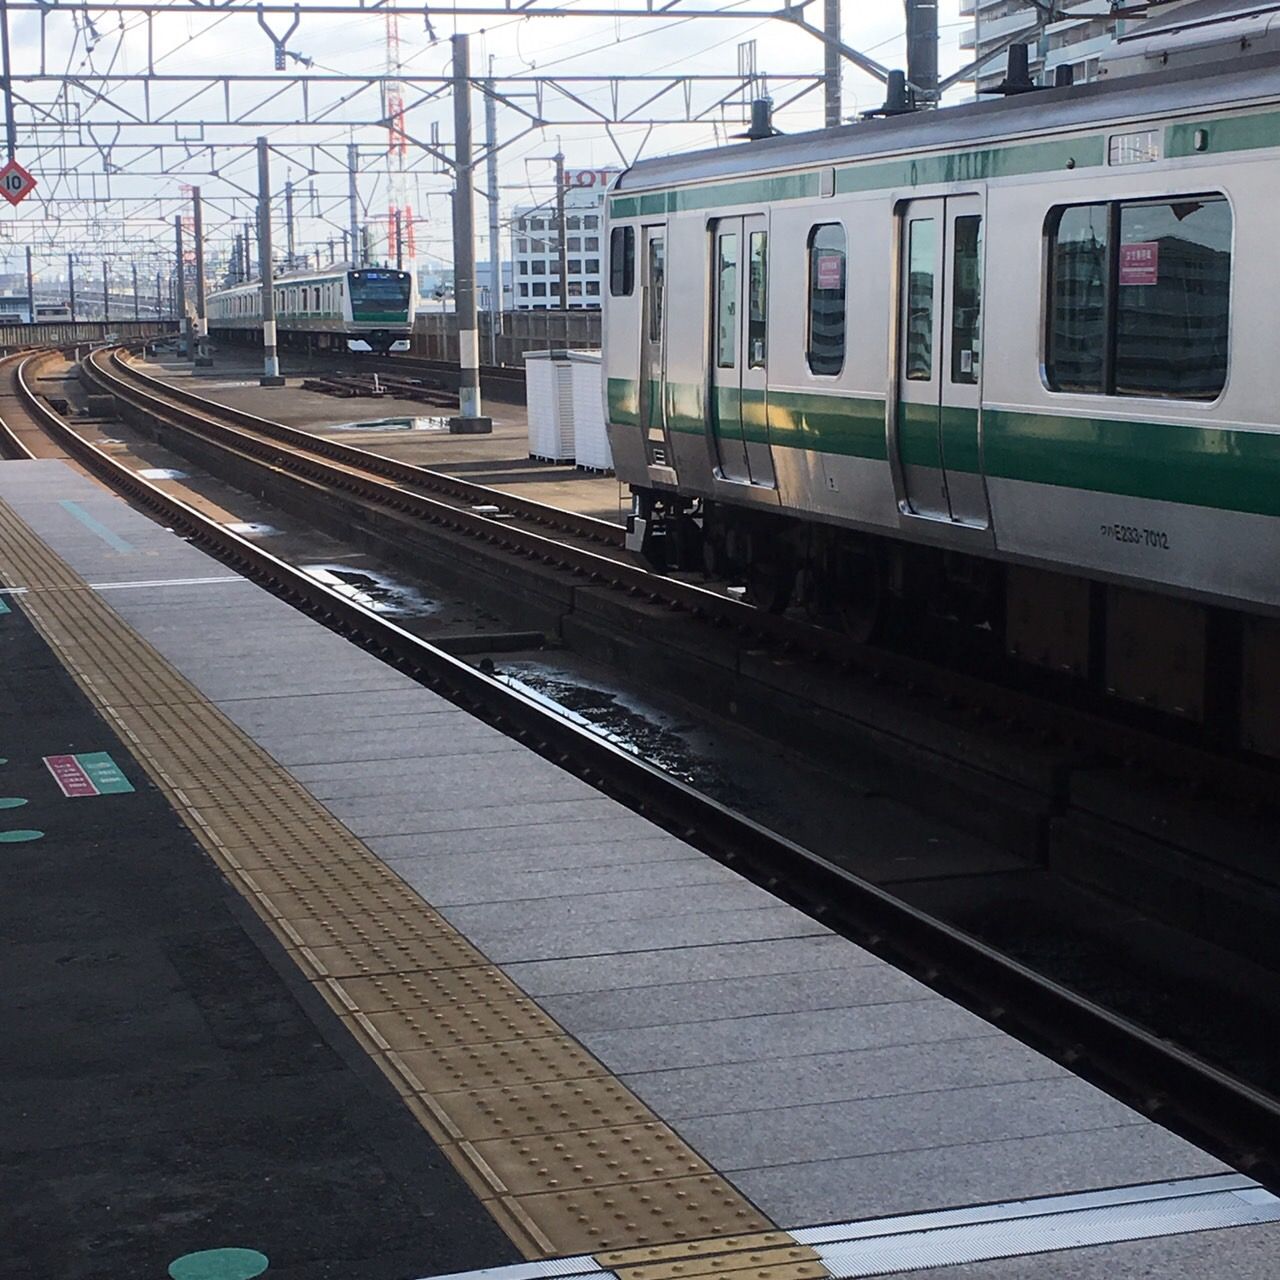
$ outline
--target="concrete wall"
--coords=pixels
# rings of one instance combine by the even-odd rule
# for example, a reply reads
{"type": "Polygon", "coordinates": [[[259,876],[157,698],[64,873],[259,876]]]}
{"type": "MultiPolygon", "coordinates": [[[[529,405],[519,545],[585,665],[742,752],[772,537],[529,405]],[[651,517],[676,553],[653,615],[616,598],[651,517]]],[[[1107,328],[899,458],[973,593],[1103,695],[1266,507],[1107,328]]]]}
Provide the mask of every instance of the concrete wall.
{"type": "MultiPolygon", "coordinates": [[[[523,353],[530,350],[563,349],[596,349],[600,348],[601,314],[599,310],[576,310],[566,311],[543,310],[508,312],[503,317],[502,331],[498,336],[497,364],[523,367],[523,353]]],[[[432,359],[457,362],[459,358],[456,314],[429,313],[417,315],[412,343],[413,354],[432,359]]],[[[489,315],[481,312],[479,319],[481,365],[494,364],[490,342],[489,315]]]]}

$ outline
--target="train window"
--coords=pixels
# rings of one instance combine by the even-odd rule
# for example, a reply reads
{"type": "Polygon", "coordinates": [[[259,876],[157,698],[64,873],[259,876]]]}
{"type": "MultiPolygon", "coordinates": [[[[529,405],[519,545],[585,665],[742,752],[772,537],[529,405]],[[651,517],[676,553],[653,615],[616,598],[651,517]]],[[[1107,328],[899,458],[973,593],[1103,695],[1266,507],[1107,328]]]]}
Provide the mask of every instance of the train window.
{"type": "Polygon", "coordinates": [[[807,360],[809,369],[814,374],[836,376],[843,370],[846,336],[846,239],[843,225],[836,223],[814,225],[808,237],[809,285],[807,360]]]}
{"type": "Polygon", "coordinates": [[[1067,207],[1051,218],[1049,310],[1046,343],[1046,376],[1051,390],[1184,399],[1213,399],[1222,391],[1227,373],[1232,222],[1229,204],[1220,195],[1067,207]]]}
{"type": "Polygon", "coordinates": [[[933,375],[933,344],[935,293],[934,282],[936,251],[936,224],[933,218],[912,219],[908,226],[907,299],[905,366],[907,380],[929,381],[933,375]]]}
{"type": "Polygon", "coordinates": [[[321,300],[320,295],[321,291],[318,285],[314,289],[314,310],[318,313],[321,309],[321,300]]]}
{"type": "Polygon", "coordinates": [[[1225,198],[1201,198],[1122,206],[1119,215],[1118,262],[1115,317],[1114,388],[1116,394],[1213,400],[1221,391],[1226,381],[1232,216],[1225,198]]]}
{"type": "Polygon", "coordinates": [[[952,295],[951,318],[951,382],[959,384],[974,384],[978,382],[980,363],[981,319],[982,219],[978,214],[955,217],[953,229],[952,295]]]}
{"type": "Polygon", "coordinates": [[[634,289],[635,228],[630,226],[612,228],[610,238],[610,293],[614,296],[630,296],[634,289]]]}
{"type": "Polygon", "coordinates": [[[1096,393],[1104,391],[1107,339],[1106,297],[1108,290],[1110,226],[1110,208],[1106,204],[1069,207],[1061,211],[1052,235],[1050,259],[1050,290],[1046,361],[1049,384],[1052,390],[1096,393]]]}
{"type": "Polygon", "coordinates": [[[665,257],[664,240],[661,235],[651,235],[648,242],[649,318],[649,342],[657,342],[661,340],[665,277],[665,257]]]}
{"type": "Polygon", "coordinates": [[[736,365],[737,333],[736,319],[738,291],[737,260],[737,235],[733,233],[722,233],[717,236],[716,316],[717,352],[717,367],[732,368],[736,365]]]}
{"type": "Polygon", "coordinates": [[[767,289],[767,232],[755,231],[749,236],[748,283],[748,368],[764,368],[766,363],[767,289]]]}

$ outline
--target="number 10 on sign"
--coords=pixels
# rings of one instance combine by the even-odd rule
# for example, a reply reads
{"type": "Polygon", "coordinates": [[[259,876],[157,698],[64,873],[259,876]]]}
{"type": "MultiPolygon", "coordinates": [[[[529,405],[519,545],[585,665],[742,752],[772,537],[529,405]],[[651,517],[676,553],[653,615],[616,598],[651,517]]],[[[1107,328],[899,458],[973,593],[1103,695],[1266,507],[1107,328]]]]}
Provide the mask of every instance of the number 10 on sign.
{"type": "Polygon", "coordinates": [[[16,206],[36,187],[36,180],[27,170],[14,159],[10,159],[0,170],[0,193],[10,204],[16,206]]]}

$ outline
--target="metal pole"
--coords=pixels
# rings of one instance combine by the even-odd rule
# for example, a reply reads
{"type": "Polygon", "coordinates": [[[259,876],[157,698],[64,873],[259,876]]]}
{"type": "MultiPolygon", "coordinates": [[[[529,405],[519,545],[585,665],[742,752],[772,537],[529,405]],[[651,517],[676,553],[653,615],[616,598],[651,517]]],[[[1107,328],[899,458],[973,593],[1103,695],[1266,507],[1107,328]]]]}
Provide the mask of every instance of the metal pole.
{"type": "Polygon", "coordinates": [[[350,238],[351,234],[349,230],[342,230],[343,252],[343,261],[354,266],[350,248],[350,238]]]}
{"type": "MultiPolygon", "coordinates": [[[[498,153],[495,97],[491,91],[485,95],[486,159],[488,206],[490,300],[490,364],[496,366],[499,362],[498,343],[502,325],[504,299],[500,237],[500,213],[498,171],[498,153]]],[[[493,59],[491,55],[489,68],[492,75],[493,59]]],[[[492,79],[488,87],[493,88],[492,79]]]]}
{"type": "Polygon", "coordinates": [[[193,365],[199,368],[211,367],[213,362],[208,351],[202,200],[200,187],[192,188],[193,214],[193,230],[195,269],[195,347],[193,365]]]}
{"type": "Polygon", "coordinates": [[[7,158],[14,159],[16,151],[16,127],[11,77],[10,44],[7,0],[0,0],[0,57],[3,82],[7,158]]]}
{"type": "Polygon", "coordinates": [[[403,269],[403,242],[402,211],[397,208],[394,213],[395,255],[396,267],[398,271],[403,269]]]}
{"type": "Polygon", "coordinates": [[[252,223],[247,221],[244,223],[243,240],[243,281],[247,283],[252,279],[252,223]]]}
{"type": "Polygon", "coordinates": [[[559,288],[559,307],[561,311],[567,311],[569,307],[567,289],[568,284],[566,202],[564,155],[558,152],[555,157],[556,171],[556,223],[558,227],[558,266],[559,288]]]}
{"type": "Polygon", "coordinates": [[[477,314],[474,281],[474,228],[472,131],[470,96],[469,38],[465,33],[452,36],[453,60],[452,88],[455,137],[455,182],[452,205],[453,219],[455,311],[458,325],[460,362],[459,415],[450,419],[450,431],[454,433],[487,433],[492,431],[492,419],[482,416],[478,358],[477,314]]]}
{"type": "Polygon", "coordinates": [[[158,323],[163,313],[163,291],[162,287],[163,279],[162,272],[157,271],[156,280],[155,318],[158,323]]]}
{"type": "Polygon", "coordinates": [[[938,25],[937,0],[905,0],[906,26],[907,78],[915,105],[919,107],[930,107],[936,105],[938,98],[938,25]]]}
{"type": "Polygon", "coordinates": [[[108,263],[104,258],[102,267],[103,309],[103,322],[105,326],[110,321],[108,263]]]}
{"type": "Polygon", "coordinates": [[[186,325],[186,298],[184,264],[184,249],[181,215],[174,216],[176,265],[174,289],[174,311],[179,333],[186,333],[188,355],[191,350],[190,332],[186,325]]]}
{"type": "Polygon", "coordinates": [[[286,270],[294,269],[295,247],[294,194],[294,189],[292,181],[287,181],[285,185],[286,246],[286,270]]]}
{"type": "Polygon", "coordinates": [[[32,256],[32,248],[28,245],[25,250],[28,305],[28,323],[35,323],[34,283],[32,256]]]}
{"type": "Polygon", "coordinates": [[[76,305],[74,275],[74,262],[72,254],[68,254],[67,258],[68,268],[68,281],[70,318],[73,323],[76,321],[76,305]]]}
{"type": "Polygon", "coordinates": [[[335,258],[334,250],[335,246],[334,237],[328,237],[328,261],[331,266],[334,262],[335,258]]]}
{"type": "Polygon", "coordinates": [[[358,218],[358,193],[357,189],[358,147],[354,142],[348,145],[348,167],[349,189],[348,194],[349,212],[350,262],[353,267],[363,266],[363,262],[357,260],[360,250],[360,240],[358,218]]]}
{"type": "Polygon", "coordinates": [[[274,280],[272,262],[269,155],[268,140],[260,136],[257,141],[259,188],[259,223],[258,236],[261,282],[261,311],[263,326],[264,354],[264,372],[258,383],[265,387],[285,386],[285,379],[279,374],[274,298],[274,280]]]}
{"type": "Polygon", "coordinates": [[[137,267],[136,262],[131,262],[131,268],[134,318],[135,322],[140,321],[140,308],[137,267]]]}
{"type": "MultiPolygon", "coordinates": [[[[840,125],[842,116],[841,87],[841,57],[839,47],[841,32],[840,0],[824,0],[824,33],[826,37],[824,44],[824,126],[830,128],[840,125]]],[[[905,0],[909,7],[913,0],[905,0]]]]}

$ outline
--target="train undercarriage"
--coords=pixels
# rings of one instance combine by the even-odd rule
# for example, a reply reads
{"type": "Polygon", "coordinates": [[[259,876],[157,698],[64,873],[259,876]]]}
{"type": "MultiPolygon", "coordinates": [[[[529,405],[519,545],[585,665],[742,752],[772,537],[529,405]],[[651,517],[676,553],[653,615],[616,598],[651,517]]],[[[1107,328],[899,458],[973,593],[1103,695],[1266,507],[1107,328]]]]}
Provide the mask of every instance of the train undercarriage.
{"type": "Polygon", "coordinates": [[[1280,758],[1280,620],[1073,574],[1021,565],[721,503],[651,490],[634,490],[627,544],[660,569],[697,572],[744,589],[747,601],[770,612],[801,610],[814,622],[842,630],[860,642],[942,647],[979,661],[1000,655],[1101,695],[1193,726],[1218,744],[1280,758]]]}

